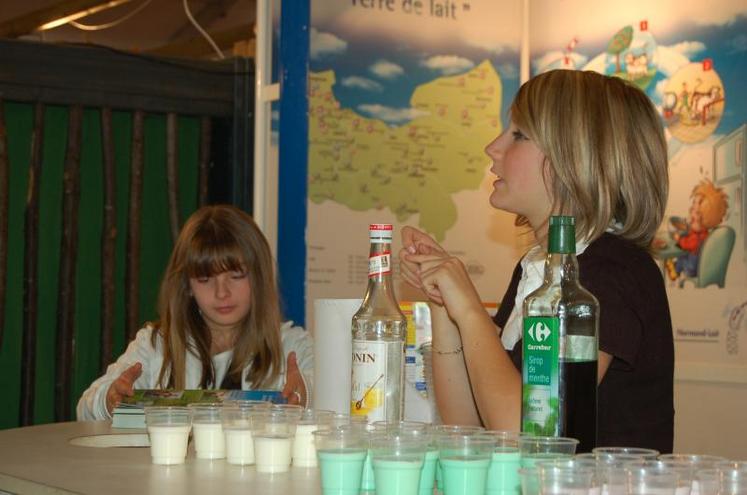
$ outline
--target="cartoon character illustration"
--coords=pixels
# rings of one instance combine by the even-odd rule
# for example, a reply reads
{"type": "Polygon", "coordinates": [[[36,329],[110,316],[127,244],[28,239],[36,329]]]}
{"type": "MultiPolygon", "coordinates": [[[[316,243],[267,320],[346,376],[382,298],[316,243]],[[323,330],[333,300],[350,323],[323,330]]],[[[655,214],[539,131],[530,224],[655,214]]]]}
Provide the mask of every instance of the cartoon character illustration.
{"type": "Polygon", "coordinates": [[[648,56],[644,53],[637,55],[630,51],[628,51],[625,56],[625,67],[629,80],[633,80],[648,76],[648,56]]]}
{"type": "Polygon", "coordinates": [[[701,247],[710,234],[711,230],[721,224],[726,214],[728,207],[728,197],[722,189],[717,187],[708,179],[704,179],[694,187],[691,193],[691,204],[689,209],[687,221],[679,217],[670,217],[670,224],[673,228],[671,236],[676,244],[684,253],[666,260],[665,265],[668,277],[673,281],[680,279],[682,285],[684,278],[697,276],[701,247]]]}

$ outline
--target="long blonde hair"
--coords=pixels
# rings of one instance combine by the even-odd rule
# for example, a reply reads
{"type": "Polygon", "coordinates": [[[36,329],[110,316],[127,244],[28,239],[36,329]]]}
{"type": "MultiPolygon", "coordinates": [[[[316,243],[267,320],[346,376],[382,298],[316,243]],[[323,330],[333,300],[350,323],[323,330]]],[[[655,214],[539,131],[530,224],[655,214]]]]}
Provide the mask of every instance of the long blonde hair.
{"type": "Polygon", "coordinates": [[[164,388],[184,389],[186,378],[186,353],[191,352],[200,359],[202,366],[200,387],[241,388],[244,367],[251,363],[246,378],[256,389],[274,381],[282,370],[283,356],[280,332],[281,316],[274,271],[274,265],[269,246],[265,238],[250,216],[237,208],[226,205],[205,206],[194,213],[183,226],[173,250],[160,288],[158,332],[153,333],[154,344],[158,333],[163,338],[164,358],[157,382],[164,388]],[[217,384],[210,354],[211,334],[190,291],[189,279],[215,275],[227,271],[242,271],[248,274],[252,297],[249,314],[242,323],[235,342],[232,361],[223,384],[217,384]]]}
{"type": "Polygon", "coordinates": [[[668,194],[668,170],[666,141],[659,116],[648,97],[634,85],[616,77],[605,76],[591,71],[553,70],[534,77],[522,85],[511,107],[511,119],[544,153],[551,178],[548,188],[552,196],[554,213],[576,216],[577,237],[593,241],[614,224],[618,224],[615,233],[647,250],[663,218],[668,194]]]}

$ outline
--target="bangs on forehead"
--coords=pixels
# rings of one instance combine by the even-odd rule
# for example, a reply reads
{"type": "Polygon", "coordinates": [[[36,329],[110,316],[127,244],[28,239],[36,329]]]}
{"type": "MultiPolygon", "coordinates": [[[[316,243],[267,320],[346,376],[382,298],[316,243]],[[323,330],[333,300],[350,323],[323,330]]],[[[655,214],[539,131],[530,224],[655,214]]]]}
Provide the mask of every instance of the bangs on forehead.
{"type": "Polygon", "coordinates": [[[190,255],[185,264],[185,271],[189,278],[202,277],[210,277],[228,271],[245,271],[247,264],[242,255],[239,247],[234,239],[214,239],[207,242],[201,242],[197,239],[193,239],[193,248],[189,251],[190,255]]]}

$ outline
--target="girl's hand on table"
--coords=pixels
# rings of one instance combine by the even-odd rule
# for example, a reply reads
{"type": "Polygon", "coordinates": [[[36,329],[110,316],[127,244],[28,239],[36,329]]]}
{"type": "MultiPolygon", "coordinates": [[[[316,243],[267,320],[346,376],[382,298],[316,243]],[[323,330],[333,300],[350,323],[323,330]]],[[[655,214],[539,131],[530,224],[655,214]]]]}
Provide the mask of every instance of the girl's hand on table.
{"type": "Polygon", "coordinates": [[[110,386],[107,392],[106,399],[106,403],[107,411],[111,414],[115,406],[120,403],[125,396],[130,397],[134,394],[133,384],[140,376],[142,372],[142,364],[138,362],[126,369],[110,386]]]}
{"type": "Polygon", "coordinates": [[[286,382],[280,394],[287,399],[287,403],[305,406],[307,398],[307,392],[306,387],[297,363],[296,353],[292,352],[288,354],[287,363],[286,382]]]}

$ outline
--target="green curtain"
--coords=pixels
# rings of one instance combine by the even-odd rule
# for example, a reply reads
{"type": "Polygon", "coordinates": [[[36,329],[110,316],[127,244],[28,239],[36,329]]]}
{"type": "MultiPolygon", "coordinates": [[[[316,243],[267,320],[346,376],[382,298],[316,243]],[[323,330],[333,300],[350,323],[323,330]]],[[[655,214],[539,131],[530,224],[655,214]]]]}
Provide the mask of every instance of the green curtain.
{"type": "MultiPolygon", "coordinates": [[[[100,113],[98,109],[85,109],[83,118],[80,169],[80,192],[76,280],[74,365],[71,404],[71,418],[80,395],[99,374],[101,311],[101,238],[103,223],[103,169],[100,113]]],[[[45,109],[40,191],[38,268],[39,276],[34,424],[54,422],[55,341],[63,193],[62,184],[68,124],[68,107],[48,105],[45,109]]],[[[2,393],[0,412],[0,428],[17,427],[19,423],[21,349],[23,325],[24,216],[34,105],[26,103],[4,102],[10,166],[7,281],[5,314],[0,316],[0,324],[4,324],[4,336],[0,353],[0,385],[2,393]]],[[[166,168],[166,116],[152,114],[145,118],[144,167],[141,226],[141,255],[139,301],[139,315],[141,322],[157,318],[155,306],[159,283],[173,245],[169,225],[166,168]]],[[[116,255],[116,313],[113,340],[113,358],[119,356],[125,347],[125,270],[132,113],[127,111],[114,111],[113,118],[116,170],[117,246],[116,255]]],[[[197,208],[200,121],[198,117],[180,117],[178,122],[179,208],[182,222],[197,208]]]]}

